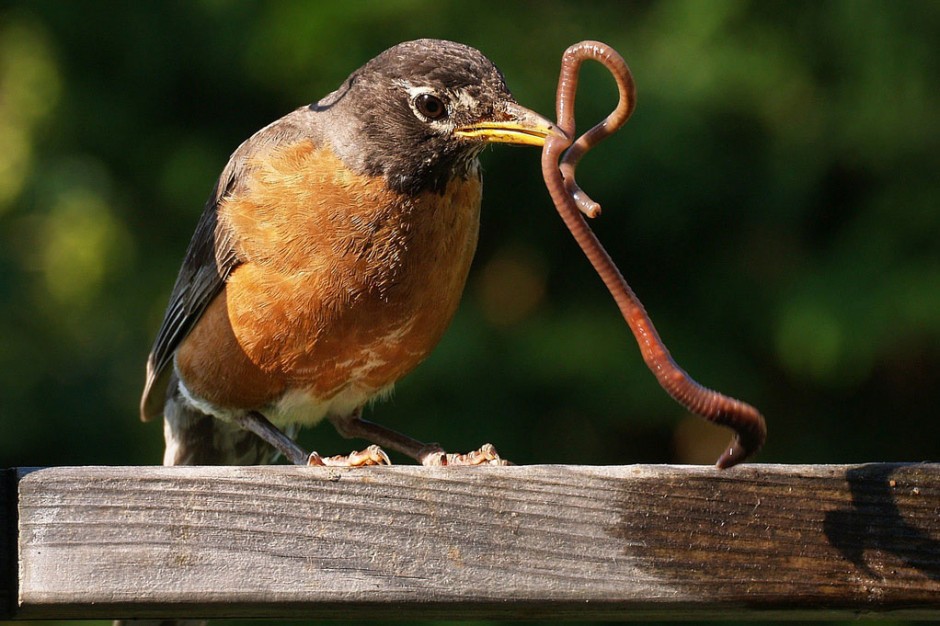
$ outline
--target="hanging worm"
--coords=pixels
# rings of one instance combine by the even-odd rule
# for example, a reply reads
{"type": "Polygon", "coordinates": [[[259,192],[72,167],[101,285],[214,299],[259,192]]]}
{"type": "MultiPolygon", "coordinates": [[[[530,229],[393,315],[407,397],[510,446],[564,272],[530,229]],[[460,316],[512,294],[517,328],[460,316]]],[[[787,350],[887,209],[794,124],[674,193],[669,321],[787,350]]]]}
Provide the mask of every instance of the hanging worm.
{"type": "Polygon", "coordinates": [[[556,101],[557,125],[566,135],[554,134],[547,139],[542,152],[542,169],[546,185],[557,209],[565,223],[612,295],[636,339],[645,362],[666,392],[687,409],[714,423],[731,428],[736,433],[730,445],[717,461],[718,468],[729,468],[743,461],[761,448],[766,437],[766,427],[764,417],[751,405],[703,387],[678,366],[663,343],[643,306],[579,211],[592,218],[600,214],[600,206],[579,188],[575,180],[575,168],[581,157],[596,144],[619,129],[631,115],[635,106],[635,88],[631,72],[622,57],[605,43],[585,41],[569,47],[563,56],[556,101]],[[592,59],[601,63],[614,75],[619,92],[619,101],[616,109],[601,122],[572,142],[575,132],[574,105],[580,67],[585,59],[592,59]]]}

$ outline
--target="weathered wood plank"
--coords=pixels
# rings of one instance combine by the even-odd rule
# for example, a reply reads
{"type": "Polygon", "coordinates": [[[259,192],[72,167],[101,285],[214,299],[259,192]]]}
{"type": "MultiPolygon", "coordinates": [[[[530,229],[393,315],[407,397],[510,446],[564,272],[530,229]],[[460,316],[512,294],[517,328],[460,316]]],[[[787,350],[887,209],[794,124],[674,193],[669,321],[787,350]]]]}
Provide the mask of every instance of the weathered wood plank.
{"type": "Polygon", "coordinates": [[[723,472],[703,467],[649,466],[535,466],[500,468],[383,468],[341,469],[278,467],[222,468],[54,468],[30,472],[19,481],[19,582],[17,619],[151,616],[346,617],[549,617],[556,618],[881,616],[940,617],[940,464],[871,464],[858,466],[746,466],[723,472]]]}

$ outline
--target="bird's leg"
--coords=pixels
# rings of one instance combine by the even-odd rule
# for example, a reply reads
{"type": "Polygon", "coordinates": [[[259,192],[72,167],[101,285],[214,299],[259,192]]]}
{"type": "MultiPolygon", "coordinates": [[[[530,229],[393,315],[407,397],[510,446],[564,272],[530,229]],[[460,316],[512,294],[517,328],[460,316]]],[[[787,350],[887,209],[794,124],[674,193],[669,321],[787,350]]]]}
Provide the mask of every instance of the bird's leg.
{"type": "Polygon", "coordinates": [[[282,454],[295,465],[334,466],[355,467],[372,465],[391,464],[387,455],[377,445],[372,445],[362,451],[354,451],[347,455],[340,455],[329,457],[321,457],[316,451],[308,453],[267,419],[264,415],[256,411],[249,411],[237,415],[233,420],[241,427],[253,433],[272,446],[282,454]]]}
{"type": "Polygon", "coordinates": [[[415,460],[424,466],[465,465],[512,465],[509,461],[502,459],[492,444],[485,444],[478,450],[463,454],[446,453],[438,443],[425,443],[376,423],[361,418],[361,409],[357,409],[353,414],[330,418],[338,433],[345,438],[361,438],[401,453],[415,460]]]}
{"type": "Polygon", "coordinates": [[[272,446],[282,454],[292,463],[296,465],[305,465],[309,456],[299,445],[275,426],[263,415],[255,410],[238,414],[232,419],[241,427],[253,433],[272,446]]]}

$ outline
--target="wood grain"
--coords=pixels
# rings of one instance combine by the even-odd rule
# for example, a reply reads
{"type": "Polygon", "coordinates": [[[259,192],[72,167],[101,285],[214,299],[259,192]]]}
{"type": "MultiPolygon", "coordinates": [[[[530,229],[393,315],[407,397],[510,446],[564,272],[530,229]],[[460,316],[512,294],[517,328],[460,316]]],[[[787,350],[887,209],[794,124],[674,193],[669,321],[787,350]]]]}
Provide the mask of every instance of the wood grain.
{"type": "Polygon", "coordinates": [[[545,466],[466,468],[385,467],[353,469],[277,467],[194,468],[120,467],[51,468],[28,473],[19,480],[19,593],[16,618],[209,617],[282,617],[641,618],[906,616],[940,618],[940,464],[869,464],[854,466],[744,466],[727,471],[691,466],[545,466]]]}

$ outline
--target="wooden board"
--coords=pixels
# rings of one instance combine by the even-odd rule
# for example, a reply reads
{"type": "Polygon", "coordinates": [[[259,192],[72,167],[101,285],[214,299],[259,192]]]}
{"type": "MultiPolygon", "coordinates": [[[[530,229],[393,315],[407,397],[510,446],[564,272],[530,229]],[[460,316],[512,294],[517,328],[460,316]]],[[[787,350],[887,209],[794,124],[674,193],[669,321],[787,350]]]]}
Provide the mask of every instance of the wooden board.
{"type": "Polygon", "coordinates": [[[833,617],[888,615],[940,619],[940,464],[870,464],[855,466],[748,465],[727,471],[691,466],[543,466],[467,468],[394,467],[349,469],[278,467],[92,467],[43,469],[24,474],[18,482],[19,569],[17,618],[216,617],[536,618],[833,617]]]}

